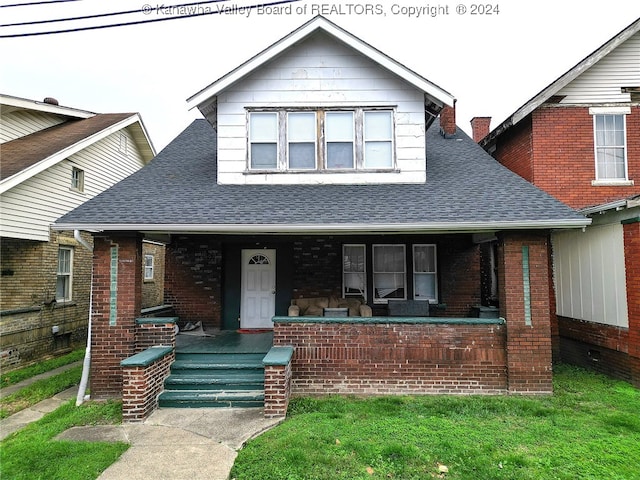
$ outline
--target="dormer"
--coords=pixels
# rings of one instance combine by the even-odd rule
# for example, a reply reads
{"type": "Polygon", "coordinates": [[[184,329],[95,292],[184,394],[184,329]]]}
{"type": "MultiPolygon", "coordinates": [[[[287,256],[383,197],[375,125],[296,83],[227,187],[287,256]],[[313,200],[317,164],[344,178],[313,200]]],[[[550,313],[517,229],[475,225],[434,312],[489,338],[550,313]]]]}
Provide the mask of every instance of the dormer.
{"type": "Polygon", "coordinates": [[[217,178],[219,184],[339,184],[424,183],[426,179],[426,154],[425,131],[443,108],[455,104],[452,95],[319,15],[188,99],[190,108],[198,108],[217,133],[217,178]]]}

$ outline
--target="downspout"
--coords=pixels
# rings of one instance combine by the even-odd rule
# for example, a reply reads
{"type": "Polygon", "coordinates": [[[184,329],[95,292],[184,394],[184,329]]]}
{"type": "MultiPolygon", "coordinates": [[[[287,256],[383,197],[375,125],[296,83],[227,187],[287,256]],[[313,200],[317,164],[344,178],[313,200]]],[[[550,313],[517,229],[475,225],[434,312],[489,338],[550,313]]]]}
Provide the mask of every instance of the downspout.
{"type": "MultiPolygon", "coordinates": [[[[88,399],[87,395],[85,399],[86,390],[88,382],[90,369],[91,349],[92,312],[93,285],[94,263],[92,257],[91,264],[91,274],[90,289],[89,308],[87,342],[83,364],[83,368],[79,387],[76,400],[76,406],[80,406],[84,401],[88,399]]],[[[77,228],[74,232],[74,236],[75,240],[90,252],[94,252],[92,246],[81,237],[80,232],[77,228]]]]}

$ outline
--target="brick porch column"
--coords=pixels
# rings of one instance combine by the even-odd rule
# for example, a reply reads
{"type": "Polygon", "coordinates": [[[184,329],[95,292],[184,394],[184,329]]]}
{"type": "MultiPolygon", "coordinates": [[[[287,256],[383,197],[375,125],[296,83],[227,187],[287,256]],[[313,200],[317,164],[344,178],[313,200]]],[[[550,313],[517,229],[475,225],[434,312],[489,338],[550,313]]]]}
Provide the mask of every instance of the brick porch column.
{"type": "Polygon", "coordinates": [[[540,394],[552,392],[552,354],[549,301],[548,232],[509,232],[502,234],[499,250],[500,315],[506,319],[507,333],[507,370],[509,391],[513,393],[540,394]]]}
{"type": "Polygon", "coordinates": [[[141,306],[142,271],[141,267],[142,249],[141,235],[125,233],[94,237],[93,266],[94,270],[93,277],[91,363],[90,390],[92,399],[122,398],[122,372],[121,361],[135,353],[135,319],[140,316],[141,306]]]}
{"type": "Polygon", "coordinates": [[[640,217],[635,218],[623,221],[624,250],[626,278],[628,316],[628,350],[631,378],[631,382],[635,387],[640,388],[640,217]]]}

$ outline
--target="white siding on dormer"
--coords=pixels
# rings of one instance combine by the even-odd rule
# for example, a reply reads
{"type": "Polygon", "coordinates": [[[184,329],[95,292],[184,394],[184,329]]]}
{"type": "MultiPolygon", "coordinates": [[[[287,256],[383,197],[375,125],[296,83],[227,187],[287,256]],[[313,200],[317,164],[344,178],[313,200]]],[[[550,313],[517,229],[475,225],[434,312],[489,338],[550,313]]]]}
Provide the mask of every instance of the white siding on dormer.
{"type": "Polygon", "coordinates": [[[0,236],[43,241],[49,241],[49,227],[55,220],[141,168],[145,164],[128,130],[120,130],[95,143],[44,171],[28,179],[0,196],[0,236]],[[70,189],[72,167],[81,168],[84,172],[84,192],[81,193],[70,189]],[[128,152],[126,156],[119,151],[121,133],[127,136],[128,144],[128,152]]]}
{"type": "Polygon", "coordinates": [[[24,110],[17,110],[0,116],[0,144],[8,141],[13,140],[62,123],[66,120],[64,117],[49,113],[24,110]]]}
{"type": "Polygon", "coordinates": [[[630,93],[621,93],[621,87],[640,87],[640,32],[636,34],[620,45],[614,50],[571,82],[556,94],[566,96],[560,103],[565,104],[588,104],[609,103],[630,102],[630,93]]]}
{"type": "Polygon", "coordinates": [[[426,177],[425,164],[424,94],[355,51],[323,34],[316,34],[293,48],[217,96],[218,156],[218,182],[229,184],[277,184],[324,183],[423,183],[426,177]],[[247,108],[268,107],[373,107],[378,106],[394,107],[395,111],[395,148],[398,172],[312,173],[270,174],[247,174],[247,108]]]}

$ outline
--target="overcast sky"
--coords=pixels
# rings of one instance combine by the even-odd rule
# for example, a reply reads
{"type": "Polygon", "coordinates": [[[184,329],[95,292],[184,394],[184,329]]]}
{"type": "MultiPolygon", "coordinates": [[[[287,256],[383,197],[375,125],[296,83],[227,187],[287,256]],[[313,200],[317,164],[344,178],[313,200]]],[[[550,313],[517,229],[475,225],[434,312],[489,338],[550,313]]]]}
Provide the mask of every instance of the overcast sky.
{"type": "Polygon", "coordinates": [[[139,112],[158,152],[200,114],[187,109],[186,99],[319,13],[454,95],[457,100],[457,124],[469,134],[472,116],[492,116],[492,128],[570,68],[640,17],[640,2],[629,0],[584,1],[574,0],[507,0],[475,6],[466,0],[434,2],[404,0],[369,3],[300,0],[265,9],[240,9],[272,0],[203,2],[190,7],[190,12],[200,13],[221,12],[188,18],[187,9],[169,8],[180,0],[156,3],[151,0],[109,1],[79,0],[47,5],[6,7],[14,3],[26,3],[30,0],[0,1],[0,23],[4,25],[132,10],[140,13],[76,21],[0,27],[0,36],[138,21],[163,20],[151,23],[49,35],[0,38],[0,93],[31,99],[56,98],[61,105],[97,112],[139,112]]]}

